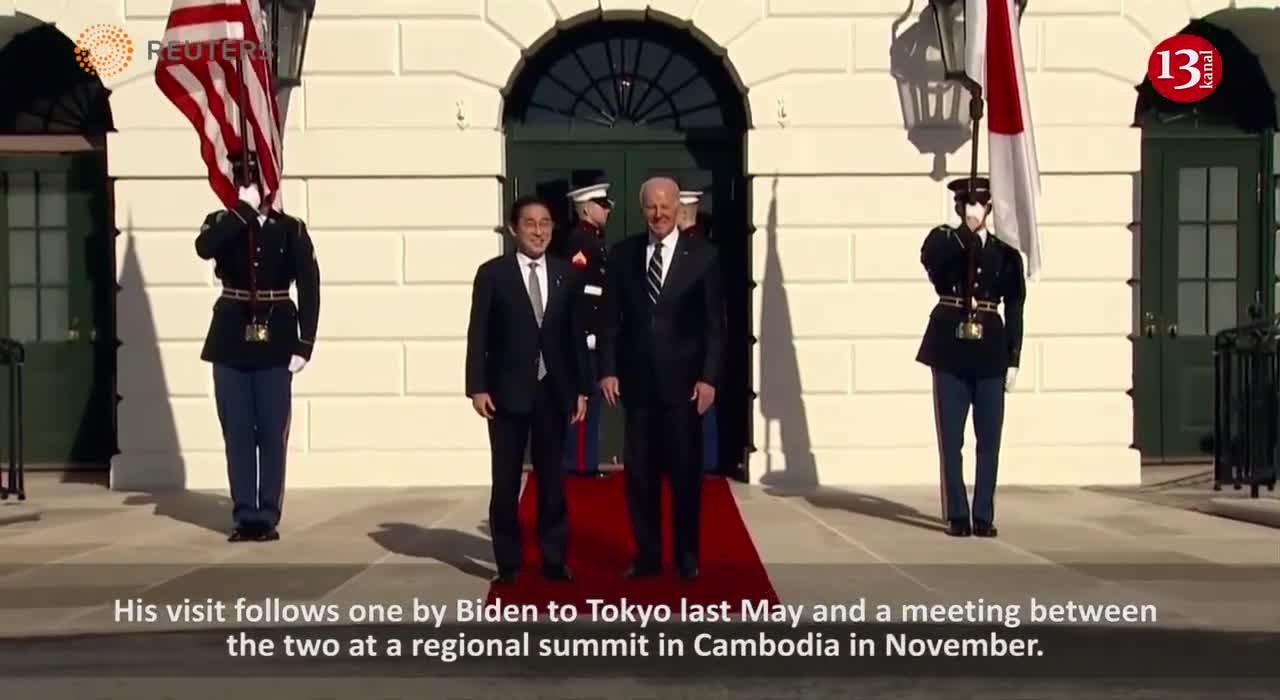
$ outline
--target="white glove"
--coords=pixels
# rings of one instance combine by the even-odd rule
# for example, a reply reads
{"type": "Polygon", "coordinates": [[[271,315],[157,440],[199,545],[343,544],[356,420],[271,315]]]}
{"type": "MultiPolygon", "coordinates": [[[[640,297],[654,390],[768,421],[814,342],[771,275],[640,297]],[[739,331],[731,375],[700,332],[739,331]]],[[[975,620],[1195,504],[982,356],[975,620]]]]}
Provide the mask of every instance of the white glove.
{"type": "Polygon", "coordinates": [[[1005,386],[1006,392],[1010,392],[1014,390],[1018,373],[1018,367],[1010,367],[1007,371],[1005,386]]]}
{"type": "Polygon", "coordinates": [[[300,356],[294,355],[291,359],[288,368],[289,372],[294,373],[300,372],[308,363],[308,361],[300,356]]]}
{"type": "Polygon", "coordinates": [[[244,202],[256,211],[258,210],[261,204],[261,194],[256,186],[241,187],[238,192],[238,196],[239,200],[244,202]]]}
{"type": "Polygon", "coordinates": [[[586,338],[586,342],[588,349],[592,350],[596,350],[596,336],[593,334],[588,334],[586,338]]]}

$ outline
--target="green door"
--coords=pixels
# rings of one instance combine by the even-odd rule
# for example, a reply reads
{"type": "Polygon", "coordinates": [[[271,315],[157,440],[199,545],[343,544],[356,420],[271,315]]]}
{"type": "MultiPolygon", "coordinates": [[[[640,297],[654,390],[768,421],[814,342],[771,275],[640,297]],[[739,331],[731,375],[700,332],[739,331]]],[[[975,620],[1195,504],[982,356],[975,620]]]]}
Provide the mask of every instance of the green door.
{"type": "MultiPolygon", "coordinates": [[[[549,201],[559,231],[572,225],[572,212],[565,195],[576,171],[603,170],[611,183],[610,194],[615,203],[606,231],[610,245],[646,229],[638,198],[639,187],[648,176],[663,175],[675,177],[682,185],[706,188],[700,204],[710,238],[721,248],[726,274],[729,326],[725,375],[734,379],[719,391],[721,466],[732,474],[745,462],[744,446],[748,443],[750,412],[748,321],[749,317],[749,244],[745,224],[745,206],[716,206],[718,202],[730,203],[741,193],[740,161],[731,150],[702,149],[690,146],[640,142],[583,143],[560,142],[552,143],[524,143],[512,148],[506,202],[524,194],[537,194],[549,201]]],[[[623,457],[623,416],[621,410],[605,408],[601,421],[600,457],[603,462],[621,464],[623,457]]]]}
{"type": "MultiPolygon", "coordinates": [[[[753,395],[749,384],[751,348],[750,338],[750,237],[740,196],[743,189],[739,151],[732,148],[710,146],[681,148],[655,145],[630,148],[627,154],[627,179],[630,192],[637,192],[646,178],[660,175],[674,177],[683,187],[703,190],[699,203],[699,219],[705,235],[717,247],[721,260],[727,319],[724,368],[716,400],[719,471],[733,476],[744,477],[753,395]]],[[[628,231],[643,231],[647,228],[643,213],[638,206],[628,210],[628,231]]]]}
{"type": "Polygon", "coordinates": [[[1249,320],[1249,307],[1264,303],[1261,224],[1261,146],[1257,139],[1191,139],[1183,137],[1148,141],[1144,146],[1144,202],[1142,243],[1141,306],[1135,347],[1138,365],[1135,374],[1140,446],[1147,461],[1188,461],[1209,459],[1213,422],[1213,334],[1249,320]]]}
{"type": "MultiPolygon", "coordinates": [[[[24,374],[24,461],[33,466],[101,466],[107,464],[114,451],[112,340],[109,305],[113,296],[111,235],[107,224],[106,175],[100,153],[0,158],[0,250],[5,258],[0,264],[0,334],[24,343],[27,353],[24,374]]],[[[9,382],[6,371],[0,384],[0,449],[8,459],[9,382]]]]}
{"type": "MultiPolygon", "coordinates": [[[[611,183],[610,194],[616,205],[606,227],[606,237],[610,246],[627,235],[626,219],[628,206],[633,201],[627,197],[625,157],[621,151],[607,147],[583,147],[567,144],[542,145],[521,146],[519,157],[513,157],[507,184],[508,194],[505,201],[509,203],[519,196],[535,193],[549,203],[556,226],[556,237],[562,237],[574,224],[574,213],[566,196],[576,179],[575,174],[587,171],[602,171],[611,183]]],[[[623,417],[620,408],[604,406],[601,416],[600,459],[606,463],[620,464],[622,460],[623,417]]],[[[509,235],[505,240],[509,248],[512,242],[509,235]]]]}

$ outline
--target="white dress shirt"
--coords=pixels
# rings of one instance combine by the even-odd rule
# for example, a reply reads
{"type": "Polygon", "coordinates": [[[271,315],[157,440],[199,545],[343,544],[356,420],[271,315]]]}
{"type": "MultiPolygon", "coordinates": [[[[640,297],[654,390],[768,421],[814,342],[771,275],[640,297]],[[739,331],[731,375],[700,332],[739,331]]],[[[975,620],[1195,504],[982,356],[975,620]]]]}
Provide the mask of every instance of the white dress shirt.
{"type": "MultiPolygon", "coordinates": [[[[546,306],[549,292],[547,272],[547,260],[545,255],[539,259],[535,260],[518,251],[516,257],[520,268],[521,278],[526,288],[526,292],[530,293],[529,280],[530,264],[537,263],[536,272],[540,287],[542,307],[541,311],[545,314],[546,306]]],[[[530,296],[531,304],[533,298],[530,296]]]]}
{"type": "Polygon", "coordinates": [[[649,242],[646,248],[645,267],[644,271],[647,276],[649,264],[654,254],[656,245],[662,245],[661,274],[661,280],[663,284],[670,268],[677,246],[680,231],[676,228],[667,236],[659,242],[654,235],[650,232],[649,242]]]}

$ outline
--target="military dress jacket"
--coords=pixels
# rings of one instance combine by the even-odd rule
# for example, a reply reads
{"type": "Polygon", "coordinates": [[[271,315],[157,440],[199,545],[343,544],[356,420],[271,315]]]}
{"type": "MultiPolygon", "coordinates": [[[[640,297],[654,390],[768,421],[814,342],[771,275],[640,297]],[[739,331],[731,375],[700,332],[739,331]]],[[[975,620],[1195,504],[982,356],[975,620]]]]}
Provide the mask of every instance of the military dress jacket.
{"type": "Polygon", "coordinates": [[[603,231],[580,221],[569,233],[562,255],[568,260],[576,274],[577,304],[582,328],[587,335],[594,335],[598,333],[602,311],[602,303],[607,267],[607,245],[603,231]]]}
{"type": "Polygon", "coordinates": [[[940,226],[930,231],[922,244],[921,261],[939,299],[930,316],[916,359],[927,366],[961,376],[977,378],[1003,376],[1009,367],[1019,367],[1023,336],[1023,313],[1026,294],[1024,267],[1020,253],[994,235],[988,234],[985,241],[965,227],[940,226]],[[957,329],[969,316],[972,310],[984,328],[980,340],[957,338],[957,329]],[[1003,318],[998,310],[1003,303],[1003,318]]]}
{"type": "Polygon", "coordinates": [[[211,212],[205,219],[194,245],[200,258],[215,261],[215,274],[222,284],[222,290],[215,304],[201,356],[204,361],[246,369],[261,369],[288,365],[294,354],[310,361],[315,343],[320,307],[320,275],[313,244],[304,221],[272,210],[260,225],[255,211],[246,202],[238,202],[234,209],[211,212]],[[251,324],[266,325],[268,337],[265,341],[248,339],[245,328],[251,324]],[[297,302],[290,298],[289,289],[296,284],[297,302]],[[251,287],[256,289],[256,302],[249,299],[251,287]]]}

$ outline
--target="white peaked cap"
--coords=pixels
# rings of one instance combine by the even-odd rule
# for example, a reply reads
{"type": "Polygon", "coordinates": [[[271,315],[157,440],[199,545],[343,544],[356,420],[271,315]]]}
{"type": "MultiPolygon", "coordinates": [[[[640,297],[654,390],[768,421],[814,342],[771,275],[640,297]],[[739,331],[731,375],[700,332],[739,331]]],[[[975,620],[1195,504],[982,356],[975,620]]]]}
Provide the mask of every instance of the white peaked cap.
{"type": "Polygon", "coordinates": [[[572,190],[567,193],[567,197],[576,203],[582,203],[603,198],[607,198],[609,186],[609,183],[599,183],[572,190]]]}
{"type": "Polygon", "coordinates": [[[698,203],[703,193],[700,191],[679,191],[679,203],[685,205],[698,203]]]}

